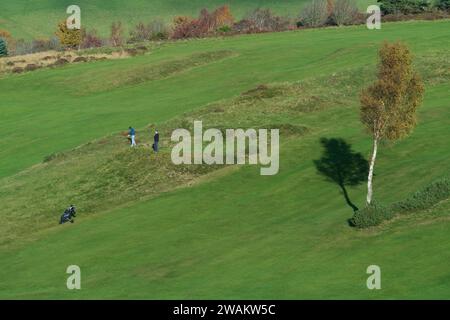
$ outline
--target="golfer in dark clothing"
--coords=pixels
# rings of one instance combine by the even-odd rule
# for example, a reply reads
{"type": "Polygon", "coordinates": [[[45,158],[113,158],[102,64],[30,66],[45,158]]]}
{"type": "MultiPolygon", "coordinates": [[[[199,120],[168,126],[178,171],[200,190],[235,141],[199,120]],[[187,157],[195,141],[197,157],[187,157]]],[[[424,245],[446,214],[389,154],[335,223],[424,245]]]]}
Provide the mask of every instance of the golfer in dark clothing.
{"type": "Polygon", "coordinates": [[[159,134],[157,130],[156,129],[154,137],[153,150],[156,152],[158,152],[159,135],[159,134]]]}

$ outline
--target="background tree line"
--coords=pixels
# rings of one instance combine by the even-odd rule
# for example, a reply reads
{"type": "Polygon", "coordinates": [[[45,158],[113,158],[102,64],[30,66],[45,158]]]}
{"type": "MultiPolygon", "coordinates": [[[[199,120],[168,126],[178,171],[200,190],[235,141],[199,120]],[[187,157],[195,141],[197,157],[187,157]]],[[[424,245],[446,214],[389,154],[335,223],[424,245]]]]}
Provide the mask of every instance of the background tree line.
{"type": "MultiPolygon", "coordinates": [[[[103,47],[119,47],[124,45],[146,41],[157,41],[171,39],[182,39],[247,33],[274,32],[290,30],[301,28],[312,28],[332,25],[334,26],[364,24],[368,14],[359,11],[355,0],[313,0],[302,8],[299,14],[294,18],[276,15],[270,8],[258,8],[249,12],[240,20],[235,19],[229,7],[225,5],[211,11],[203,8],[197,17],[181,16],[175,16],[170,24],[161,19],[157,18],[147,23],[140,22],[130,29],[127,35],[124,24],[120,21],[111,23],[109,38],[100,37],[95,29],[68,30],[64,20],[58,23],[55,34],[48,39],[36,39],[28,41],[21,39],[15,40],[7,30],[0,30],[0,56],[25,54],[49,50],[94,48],[103,47]]],[[[426,14],[425,19],[442,18],[447,17],[450,10],[450,0],[377,0],[385,17],[385,21],[392,21],[410,19],[426,14]]]]}

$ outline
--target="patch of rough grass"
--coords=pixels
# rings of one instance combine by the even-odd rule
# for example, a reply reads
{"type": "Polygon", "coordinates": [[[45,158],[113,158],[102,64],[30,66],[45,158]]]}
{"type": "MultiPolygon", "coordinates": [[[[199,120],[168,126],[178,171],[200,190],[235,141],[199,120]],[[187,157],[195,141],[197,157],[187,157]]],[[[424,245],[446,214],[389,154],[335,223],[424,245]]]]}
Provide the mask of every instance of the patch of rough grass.
{"type": "Polygon", "coordinates": [[[367,72],[366,68],[358,68],[329,76],[324,76],[293,83],[283,83],[261,84],[229,100],[220,101],[210,104],[206,110],[199,110],[184,116],[181,120],[184,126],[192,126],[193,121],[207,119],[214,127],[237,128],[255,127],[255,124],[261,123],[262,118],[267,117],[278,120],[271,123],[281,125],[301,118],[305,114],[320,111],[334,107],[347,107],[355,98],[364,84],[363,80],[367,72]]]}
{"type": "Polygon", "coordinates": [[[116,50],[109,53],[94,53],[88,54],[86,50],[79,50],[81,51],[68,52],[48,51],[17,56],[8,57],[4,59],[0,60],[0,74],[15,73],[20,73],[26,71],[33,71],[42,68],[62,66],[71,63],[75,63],[106,60],[129,58],[130,55],[125,51],[118,51],[116,50]]]}
{"type": "Polygon", "coordinates": [[[447,82],[450,80],[450,53],[447,49],[447,51],[438,50],[440,51],[433,50],[421,55],[417,57],[415,63],[421,75],[427,84],[431,85],[435,85],[447,82]]]}
{"type": "Polygon", "coordinates": [[[141,83],[163,79],[186,71],[196,67],[202,66],[217,61],[234,56],[235,52],[228,50],[216,51],[197,53],[182,59],[177,59],[166,61],[159,63],[153,63],[147,64],[143,63],[126,69],[114,69],[90,70],[74,78],[68,79],[65,85],[70,86],[77,82],[79,85],[77,92],[78,95],[85,95],[93,93],[102,92],[122,87],[136,85],[141,83]]]}

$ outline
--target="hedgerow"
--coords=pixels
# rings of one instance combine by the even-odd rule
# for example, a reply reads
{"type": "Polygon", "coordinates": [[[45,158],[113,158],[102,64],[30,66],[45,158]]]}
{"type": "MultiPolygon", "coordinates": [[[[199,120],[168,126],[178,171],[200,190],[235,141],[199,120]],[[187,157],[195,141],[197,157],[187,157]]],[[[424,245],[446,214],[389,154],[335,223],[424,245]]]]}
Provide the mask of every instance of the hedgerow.
{"type": "Polygon", "coordinates": [[[393,210],[397,213],[408,213],[420,210],[428,209],[439,202],[446,199],[450,197],[450,178],[443,178],[433,182],[424,188],[418,191],[408,198],[402,201],[395,203],[391,206],[393,210]]]}
{"type": "Polygon", "coordinates": [[[353,217],[349,221],[350,225],[357,228],[366,228],[379,225],[384,221],[392,219],[395,215],[411,213],[422,210],[428,209],[440,202],[449,198],[450,196],[450,178],[446,177],[434,181],[404,200],[394,203],[388,207],[385,207],[380,204],[375,202],[358,211],[355,212],[353,217]]]}

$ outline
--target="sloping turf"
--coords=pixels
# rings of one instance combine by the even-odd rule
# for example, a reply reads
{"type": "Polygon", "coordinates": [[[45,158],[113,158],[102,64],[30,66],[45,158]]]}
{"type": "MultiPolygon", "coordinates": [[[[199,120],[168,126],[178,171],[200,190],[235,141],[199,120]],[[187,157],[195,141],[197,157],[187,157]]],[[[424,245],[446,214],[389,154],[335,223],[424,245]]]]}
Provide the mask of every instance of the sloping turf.
{"type": "MultiPolygon", "coordinates": [[[[23,243],[11,244],[0,249],[0,298],[370,298],[448,298],[450,294],[448,223],[449,201],[443,202],[431,210],[399,219],[371,230],[357,231],[348,227],[346,221],[352,213],[336,185],[325,181],[316,172],[312,161],[321,155],[319,139],[337,137],[346,139],[356,151],[368,156],[371,144],[358,121],[358,89],[373,77],[377,48],[383,39],[401,39],[408,43],[417,57],[417,66],[427,81],[426,99],[419,113],[420,124],[410,137],[394,145],[382,145],[377,166],[375,188],[376,198],[386,203],[398,200],[438,177],[449,175],[448,157],[449,111],[448,79],[449,21],[385,24],[381,32],[371,32],[361,27],[342,28],[204,40],[165,46],[147,56],[127,60],[73,66],[6,78],[0,81],[0,98],[9,102],[2,110],[2,134],[7,140],[1,142],[2,182],[16,188],[18,195],[27,189],[20,185],[21,175],[34,174],[32,169],[17,176],[13,174],[38,162],[47,154],[72,148],[91,139],[124,129],[131,123],[140,128],[151,122],[160,124],[175,116],[218,100],[210,108],[227,108],[231,98],[262,83],[305,81],[331,90],[323,96],[324,107],[294,117],[280,109],[269,116],[271,123],[289,123],[310,128],[307,135],[282,139],[280,174],[270,177],[260,177],[258,167],[247,166],[234,170],[217,171],[201,179],[199,184],[169,192],[148,200],[130,202],[123,207],[81,217],[75,224],[44,230],[23,243]],[[85,71],[106,68],[134,68],[137,64],[158,63],[204,51],[232,50],[235,56],[162,79],[114,89],[107,94],[99,93],[83,96],[72,93],[69,86],[61,87],[61,80],[81,75],[85,71]],[[65,268],[75,263],[82,268],[82,290],[73,293],[65,288],[65,268]],[[382,290],[375,292],[365,288],[366,268],[373,263],[382,268],[382,290]]],[[[242,110],[242,117],[261,126],[267,120],[263,113],[251,108],[242,110]]],[[[364,203],[365,187],[360,186],[349,190],[352,201],[359,205],[364,203]]],[[[185,117],[205,117],[213,123],[215,118],[195,113],[185,117]]],[[[260,100],[261,104],[278,107],[272,100],[260,100]]]]}

